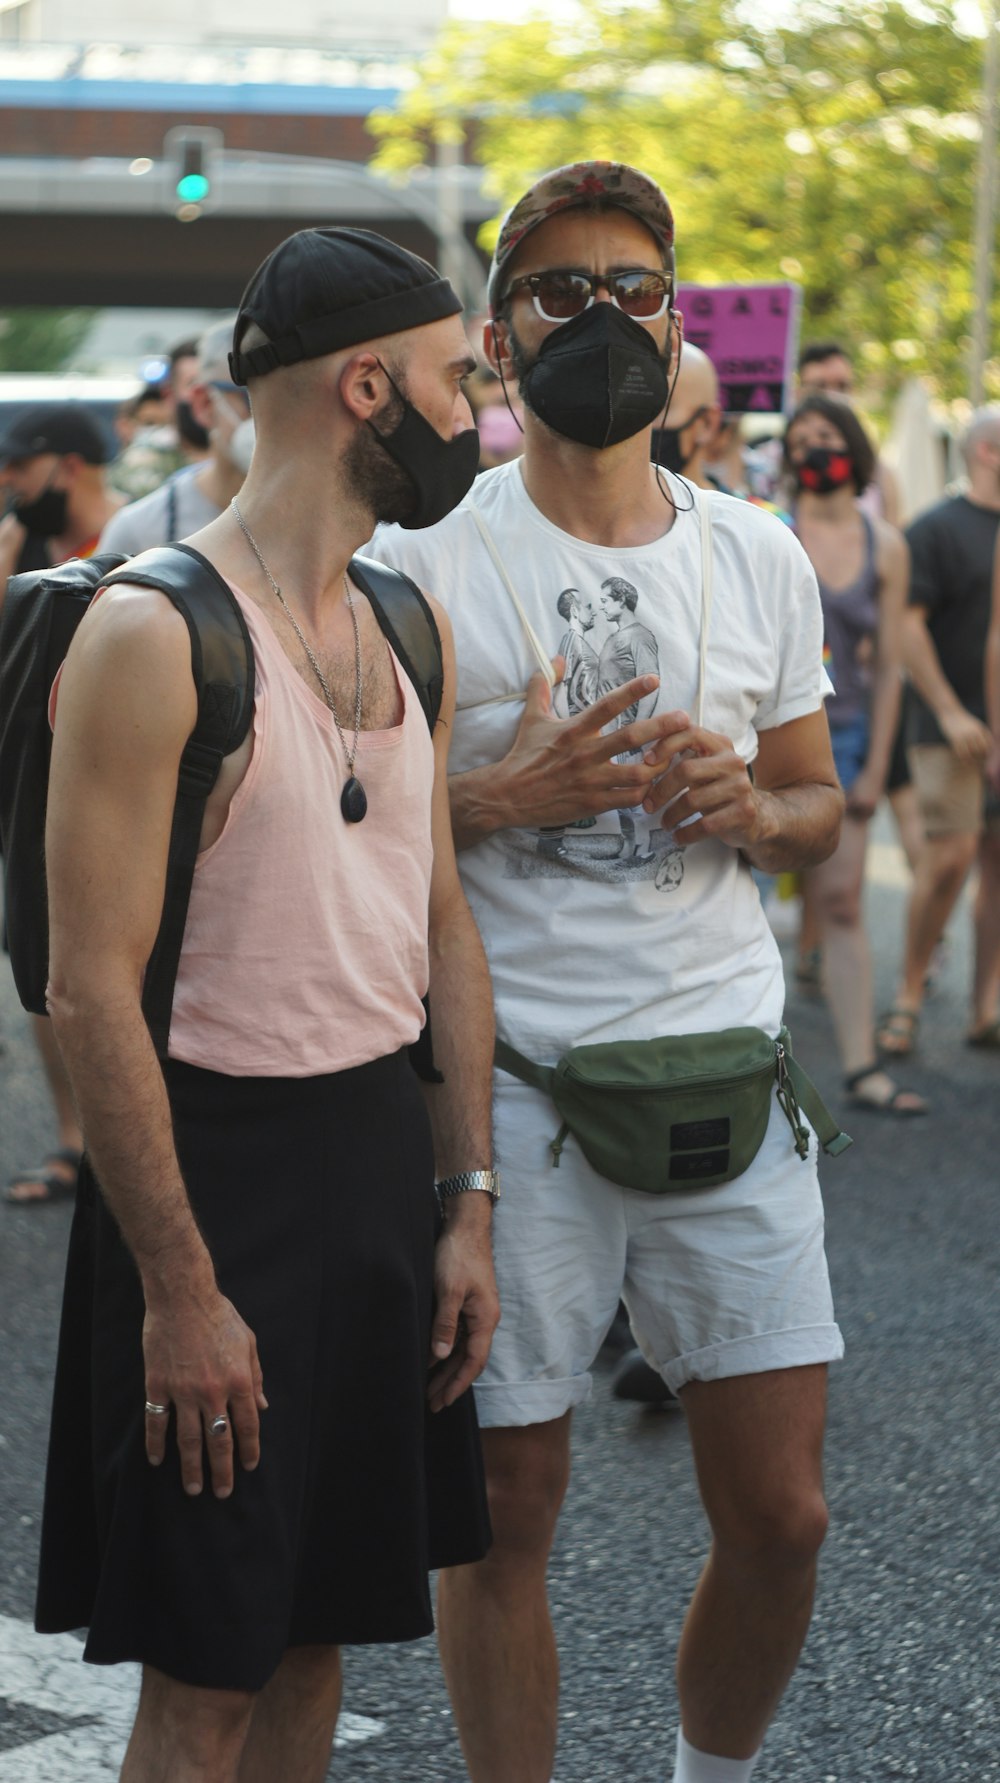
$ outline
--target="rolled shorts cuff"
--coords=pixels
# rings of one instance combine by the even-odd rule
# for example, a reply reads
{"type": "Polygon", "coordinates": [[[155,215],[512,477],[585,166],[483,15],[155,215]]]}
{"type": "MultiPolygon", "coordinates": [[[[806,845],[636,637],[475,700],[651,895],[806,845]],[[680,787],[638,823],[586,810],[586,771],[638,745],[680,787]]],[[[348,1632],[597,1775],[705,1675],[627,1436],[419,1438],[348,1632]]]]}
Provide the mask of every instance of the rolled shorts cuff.
{"type": "Polygon", "coordinates": [[[651,1361],[672,1391],[676,1393],[692,1381],[708,1382],[775,1370],[835,1361],[843,1358],[845,1346],[841,1331],[835,1323],[824,1323],[740,1338],[712,1345],[679,1357],[666,1364],[651,1361]]]}
{"type": "Polygon", "coordinates": [[[480,1428],[507,1428],[538,1424],[554,1420],[590,1398],[592,1390],[592,1375],[588,1372],[560,1378],[516,1383],[477,1383],[474,1388],[477,1415],[480,1428]]]}

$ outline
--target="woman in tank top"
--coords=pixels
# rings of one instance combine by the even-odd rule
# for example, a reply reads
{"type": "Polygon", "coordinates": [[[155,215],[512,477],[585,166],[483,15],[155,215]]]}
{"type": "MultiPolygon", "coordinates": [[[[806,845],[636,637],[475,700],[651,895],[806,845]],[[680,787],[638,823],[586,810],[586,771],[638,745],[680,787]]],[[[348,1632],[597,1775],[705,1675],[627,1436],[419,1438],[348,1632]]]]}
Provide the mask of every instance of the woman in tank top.
{"type": "Polygon", "coordinates": [[[823,981],[849,1095],[860,1106],[900,1116],[923,1114],[927,1105],[920,1096],[899,1087],[877,1062],[871,956],[862,916],[862,894],[869,823],[885,787],[900,698],[900,640],[909,573],[907,549],[898,529],[860,509],[857,502],[874,475],[875,453],[862,424],[846,403],[815,393],[804,400],[792,416],[785,434],[785,465],[796,489],[794,527],[816,571],[824,616],[824,660],[835,690],[827,705],[834,756],[847,802],[840,842],[832,858],[808,872],[808,889],[819,925],[823,958],[823,981]]]}

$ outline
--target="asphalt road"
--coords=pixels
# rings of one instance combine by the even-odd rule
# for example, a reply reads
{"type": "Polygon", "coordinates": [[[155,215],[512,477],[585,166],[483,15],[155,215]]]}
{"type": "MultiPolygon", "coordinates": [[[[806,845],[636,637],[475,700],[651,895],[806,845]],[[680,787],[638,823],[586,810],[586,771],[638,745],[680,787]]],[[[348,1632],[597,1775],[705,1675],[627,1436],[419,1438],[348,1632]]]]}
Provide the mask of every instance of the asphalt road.
{"type": "MultiPolygon", "coordinates": [[[[997,1499],[998,1236],[1000,1060],[963,1047],[969,914],[957,918],[946,970],[926,1013],[920,1055],[906,1079],[933,1098],[932,1116],[909,1124],[863,1113],[846,1122],[857,1142],[845,1159],[824,1165],[831,1268],[849,1356],[832,1374],[826,1471],[832,1518],[814,1623],[802,1661],[768,1740],[754,1783],[864,1783],[908,1777],[927,1783],[984,1783],[1000,1778],[997,1646],[1000,1533],[997,1499]]],[[[672,1679],[673,1645],[706,1545],[682,1416],[643,1412],[611,1399],[602,1358],[593,1400],[575,1419],[574,1477],[551,1573],[563,1671],[562,1733],[556,1783],[661,1783],[669,1776],[676,1718],[672,1679]]],[[[132,1685],[77,1665],[72,1638],[57,1651],[29,1634],[51,1375],[68,1209],[2,1209],[0,1228],[0,1783],[83,1783],[116,1775],[132,1685]]],[[[331,1774],[345,1783],[457,1783],[465,1775],[432,1641],[402,1649],[357,1650],[346,1657],[346,1706],[353,1717],[331,1774]]],[[[0,974],[0,1179],[40,1154],[49,1137],[44,1100],[25,1025],[5,972],[0,974]]],[[[881,1002],[891,994],[904,905],[895,855],[883,842],[870,898],[881,1002]]],[[[788,1008],[799,1054],[834,1100],[839,1090],[826,1010],[791,993],[788,1008]]]]}

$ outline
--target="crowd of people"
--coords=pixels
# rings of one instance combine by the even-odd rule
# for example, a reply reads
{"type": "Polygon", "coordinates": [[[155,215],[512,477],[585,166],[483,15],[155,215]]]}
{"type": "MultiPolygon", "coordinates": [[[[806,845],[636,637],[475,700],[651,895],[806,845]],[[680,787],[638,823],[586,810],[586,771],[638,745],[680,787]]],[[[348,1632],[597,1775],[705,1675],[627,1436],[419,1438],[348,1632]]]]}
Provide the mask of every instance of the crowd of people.
{"type": "Polygon", "coordinates": [[[83,619],[54,692],[46,854],[50,934],[49,1016],[34,1021],[58,1125],[52,1153],[8,1185],[11,1203],[75,1197],[55,1391],[36,1621],[43,1632],[86,1627],[88,1660],[142,1662],[142,1693],[122,1772],[125,1783],[314,1783],[326,1775],[340,1703],[340,1646],[418,1638],[433,1626],[428,1571],[438,1567],[438,1644],[472,1783],[551,1783],[558,1736],[558,1662],[547,1602],[547,1565],[569,1477],[572,1414],[621,1305],[638,1347],[619,1383],[626,1397],[673,1402],[685,1411],[711,1545],[680,1636],[674,1783],[748,1783],[808,1628],[827,1515],[821,1473],[827,1369],[843,1352],[825,1262],[817,1153],[847,1144],[792,1052],[781,958],[760,892],[776,875],[797,876],[805,970],[815,949],[850,1105],[903,1120],[934,1113],[895,1073],[913,1050],[933,952],[972,867],[979,871],[969,1046],[1000,1051],[1000,408],[976,413],[962,440],[969,484],[900,531],[900,493],[854,408],[850,357],[836,341],[809,345],[779,452],[747,448],[706,355],[682,340],[671,205],[650,177],[622,163],[583,162],[537,179],[503,220],[490,270],[482,347],[473,352],[450,284],[417,256],[363,229],[303,229],[252,275],[236,315],[172,354],[168,411],[126,417],[138,430],[116,460],[94,419],[70,403],[24,416],[0,443],[0,577],[111,551],[124,558],[182,539],[227,604],[249,662],[253,712],[206,793],[165,1047],[158,1053],[143,1004],[144,973],[159,933],[181,758],[199,716],[190,625],[163,592],[119,575],[83,619]],[[902,754],[912,779],[913,888],[900,986],[889,1011],[876,1012],[861,900],[869,826],[902,754]],[[432,668],[422,674],[383,611],[368,557],[415,614],[432,668]]]}

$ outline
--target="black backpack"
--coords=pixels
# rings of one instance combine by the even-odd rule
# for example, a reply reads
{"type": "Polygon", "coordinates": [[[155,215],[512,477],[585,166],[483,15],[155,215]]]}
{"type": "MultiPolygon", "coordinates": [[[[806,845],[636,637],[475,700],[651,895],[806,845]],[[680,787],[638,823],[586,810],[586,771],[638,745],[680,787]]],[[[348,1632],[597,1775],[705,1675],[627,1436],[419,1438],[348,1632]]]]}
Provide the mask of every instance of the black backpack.
{"type": "MultiPolygon", "coordinates": [[[[148,550],[129,560],[117,554],[72,560],[52,569],[24,573],[9,580],[0,627],[0,849],[3,855],[7,937],[16,987],[24,1008],[44,1015],[48,965],[48,927],[44,851],[45,818],[51,747],[48,706],[51,686],[82,616],[99,588],[122,581],[156,588],[168,595],[187,622],[198,703],[198,719],[181,758],[161,924],[144,978],[143,1009],[158,1055],[166,1057],[172,1001],[205,805],[224,760],[245,738],[253,716],[254,653],[244,618],[230,588],[208,560],[191,546],[175,544],[148,550]]],[[[361,556],[350,564],[351,577],[369,599],[382,630],[414,686],[432,734],[442,701],[443,671],[439,632],[428,604],[415,584],[401,573],[361,556]]],[[[433,1076],[428,1027],[411,1054],[421,1076],[433,1076]]]]}

